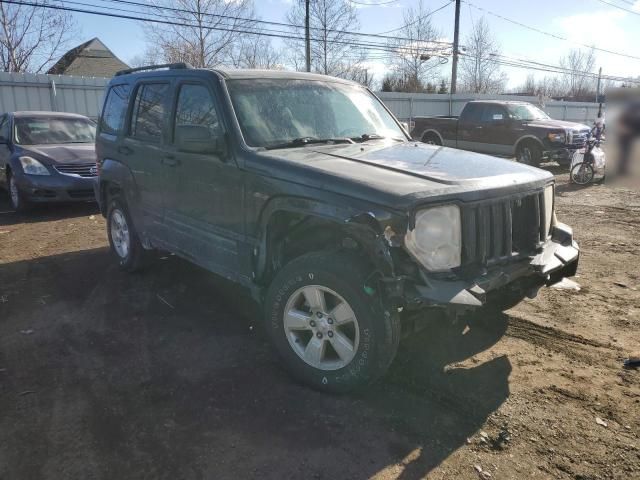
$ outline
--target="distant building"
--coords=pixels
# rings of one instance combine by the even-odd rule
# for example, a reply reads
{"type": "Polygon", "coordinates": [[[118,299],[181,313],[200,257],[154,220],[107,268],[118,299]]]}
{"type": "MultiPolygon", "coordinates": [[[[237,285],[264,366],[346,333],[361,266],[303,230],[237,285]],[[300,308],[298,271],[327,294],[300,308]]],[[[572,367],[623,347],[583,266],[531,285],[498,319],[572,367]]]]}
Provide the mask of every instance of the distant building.
{"type": "Polygon", "coordinates": [[[123,62],[110,51],[101,40],[96,37],[70,50],[65,54],[49,69],[48,74],[102,77],[110,77],[120,70],[129,68],[129,66],[123,62]]]}

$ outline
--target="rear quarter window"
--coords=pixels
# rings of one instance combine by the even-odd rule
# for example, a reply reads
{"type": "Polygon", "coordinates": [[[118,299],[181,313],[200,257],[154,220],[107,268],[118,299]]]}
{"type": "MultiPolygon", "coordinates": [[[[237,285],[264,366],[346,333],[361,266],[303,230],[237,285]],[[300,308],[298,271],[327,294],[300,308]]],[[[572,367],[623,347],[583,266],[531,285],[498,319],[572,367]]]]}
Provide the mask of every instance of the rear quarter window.
{"type": "Polygon", "coordinates": [[[107,134],[116,135],[122,131],[129,98],[130,90],[129,85],[116,85],[111,87],[108,92],[100,122],[100,131],[107,134]]]}

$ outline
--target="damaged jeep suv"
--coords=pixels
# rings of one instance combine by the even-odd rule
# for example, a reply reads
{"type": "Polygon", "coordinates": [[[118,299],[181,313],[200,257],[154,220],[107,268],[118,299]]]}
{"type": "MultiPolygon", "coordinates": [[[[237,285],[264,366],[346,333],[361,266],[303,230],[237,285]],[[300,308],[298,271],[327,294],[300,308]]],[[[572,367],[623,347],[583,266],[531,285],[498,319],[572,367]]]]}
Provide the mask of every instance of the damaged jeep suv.
{"type": "Polygon", "coordinates": [[[146,250],[164,249],[248,288],[264,309],[265,330],[293,376],[321,390],[344,391],[366,384],[381,376],[393,360],[405,320],[440,309],[453,314],[489,304],[505,309],[544,287],[576,273],[579,251],[569,227],[555,221],[553,176],[543,170],[488,156],[414,142],[396,119],[370,91],[355,83],[319,75],[274,71],[206,70],[175,64],[119,72],[109,84],[97,136],[99,171],[96,195],[107,220],[108,238],[114,255],[125,270],[140,268],[146,250]]]}

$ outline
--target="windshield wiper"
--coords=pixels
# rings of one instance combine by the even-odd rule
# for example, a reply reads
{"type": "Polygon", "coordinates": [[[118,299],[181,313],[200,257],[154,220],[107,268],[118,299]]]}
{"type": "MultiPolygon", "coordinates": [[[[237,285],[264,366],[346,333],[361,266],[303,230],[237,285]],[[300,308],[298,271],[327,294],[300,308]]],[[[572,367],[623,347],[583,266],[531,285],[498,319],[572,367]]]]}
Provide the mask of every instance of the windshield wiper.
{"type": "Polygon", "coordinates": [[[352,139],[348,138],[328,138],[306,137],[299,137],[283,143],[272,145],[266,146],[265,148],[270,150],[271,149],[287,148],[298,147],[310,144],[327,143],[355,143],[352,139]]]}
{"type": "Polygon", "coordinates": [[[364,142],[364,141],[382,139],[390,138],[393,140],[399,141],[403,141],[405,140],[400,138],[394,137],[386,137],[382,135],[375,133],[365,133],[361,135],[356,137],[351,137],[352,141],[353,140],[364,142]]]}

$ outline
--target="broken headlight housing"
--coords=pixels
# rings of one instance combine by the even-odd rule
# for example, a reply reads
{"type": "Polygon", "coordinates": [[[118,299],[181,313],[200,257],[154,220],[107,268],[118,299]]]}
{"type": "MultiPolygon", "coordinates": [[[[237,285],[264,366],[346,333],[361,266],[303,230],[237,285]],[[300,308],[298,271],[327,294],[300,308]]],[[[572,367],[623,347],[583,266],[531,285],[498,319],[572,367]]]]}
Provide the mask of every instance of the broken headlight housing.
{"type": "Polygon", "coordinates": [[[447,205],[420,210],[416,214],[414,228],[408,231],[405,238],[405,245],[411,254],[427,269],[435,272],[448,270],[460,266],[461,262],[461,218],[459,206],[453,205],[447,205]]]}

